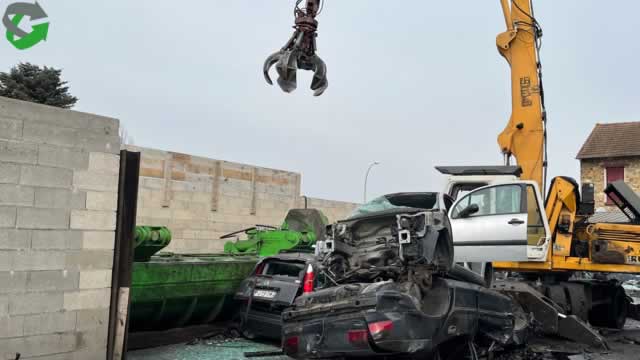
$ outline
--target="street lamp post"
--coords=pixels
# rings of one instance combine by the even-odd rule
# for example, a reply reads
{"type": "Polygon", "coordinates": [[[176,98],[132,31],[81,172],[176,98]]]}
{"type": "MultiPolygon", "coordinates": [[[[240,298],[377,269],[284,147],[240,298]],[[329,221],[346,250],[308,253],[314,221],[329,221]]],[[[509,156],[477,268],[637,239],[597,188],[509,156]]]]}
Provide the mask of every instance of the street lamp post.
{"type": "Polygon", "coordinates": [[[370,172],[373,167],[380,164],[380,163],[376,161],[372,163],[371,163],[368,168],[366,172],[364,184],[364,202],[362,203],[366,203],[367,201],[367,185],[368,177],[370,172]]]}

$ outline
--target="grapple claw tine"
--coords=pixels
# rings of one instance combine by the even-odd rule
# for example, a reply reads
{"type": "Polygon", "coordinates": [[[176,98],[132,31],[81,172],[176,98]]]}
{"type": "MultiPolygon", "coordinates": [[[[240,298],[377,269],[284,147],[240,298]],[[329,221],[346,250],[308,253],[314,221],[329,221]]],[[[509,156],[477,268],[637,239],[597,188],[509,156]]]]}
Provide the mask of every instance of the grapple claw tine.
{"type": "Polygon", "coordinates": [[[324,92],[328,87],[328,80],[325,78],[323,83],[319,85],[320,86],[316,89],[312,89],[314,90],[314,92],[313,96],[317,97],[322,95],[324,92]]]}
{"type": "Polygon", "coordinates": [[[266,81],[269,85],[273,85],[273,83],[270,77],[269,72],[270,68],[279,61],[279,60],[281,56],[281,51],[278,51],[269,56],[264,63],[263,68],[263,73],[266,81]]]}
{"type": "Polygon", "coordinates": [[[279,77],[277,81],[279,86],[284,92],[289,93],[293,92],[297,87],[296,80],[295,76],[291,79],[286,80],[280,77],[279,77]]]}
{"type": "Polygon", "coordinates": [[[293,52],[289,51],[285,51],[280,58],[276,67],[277,71],[279,75],[278,82],[279,85],[283,91],[289,93],[293,91],[297,88],[297,65],[298,67],[297,56],[293,52]]]}
{"type": "Polygon", "coordinates": [[[328,87],[327,70],[326,63],[322,59],[315,54],[310,60],[313,65],[314,70],[314,74],[311,85],[311,89],[314,90],[314,96],[321,96],[328,87]]]}
{"type": "Polygon", "coordinates": [[[294,55],[292,51],[284,51],[277,64],[276,68],[280,77],[286,80],[295,75],[298,65],[296,56],[294,55]]]}

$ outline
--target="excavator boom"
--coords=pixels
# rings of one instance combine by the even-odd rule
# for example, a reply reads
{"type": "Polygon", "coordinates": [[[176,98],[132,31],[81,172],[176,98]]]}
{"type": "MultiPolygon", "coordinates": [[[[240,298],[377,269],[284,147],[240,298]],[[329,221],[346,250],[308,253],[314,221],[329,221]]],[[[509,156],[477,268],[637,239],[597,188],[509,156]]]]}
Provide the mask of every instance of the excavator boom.
{"type": "Polygon", "coordinates": [[[496,37],[496,44],[500,53],[506,60],[511,68],[512,112],[509,122],[498,138],[498,143],[508,166],[512,155],[523,171],[521,179],[536,181],[544,192],[545,186],[546,150],[546,142],[545,129],[546,117],[544,106],[538,49],[542,34],[541,29],[534,17],[530,0],[501,0],[507,30],[496,37]]]}

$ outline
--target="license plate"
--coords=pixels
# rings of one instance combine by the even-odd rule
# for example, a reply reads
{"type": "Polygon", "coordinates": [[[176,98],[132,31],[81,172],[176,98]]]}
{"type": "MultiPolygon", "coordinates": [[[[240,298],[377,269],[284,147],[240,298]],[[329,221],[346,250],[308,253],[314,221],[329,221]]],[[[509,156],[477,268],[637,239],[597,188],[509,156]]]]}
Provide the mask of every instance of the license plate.
{"type": "Polygon", "coordinates": [[[254,297],[266,298],[270,299],[275,297],[276,293],[276,291],[268,290],[255,290],[253,294],[254,297]]]}

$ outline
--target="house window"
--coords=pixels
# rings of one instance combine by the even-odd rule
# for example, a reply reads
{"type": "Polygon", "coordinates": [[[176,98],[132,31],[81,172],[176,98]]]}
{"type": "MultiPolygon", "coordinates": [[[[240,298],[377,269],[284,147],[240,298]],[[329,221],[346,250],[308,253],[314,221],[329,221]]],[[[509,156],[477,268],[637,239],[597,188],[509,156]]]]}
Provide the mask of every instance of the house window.
{"type": "MultiPolygon", "coordinates": [[[[611,167],[605,167],[606,184],[605,186],[613,182],[621,180],[624,181],[624,167],[620,166],[615,166],[611,167]]],[[[607,196],[606,201],[606,205],[615,205],[609,196],[607,196]]]]}

